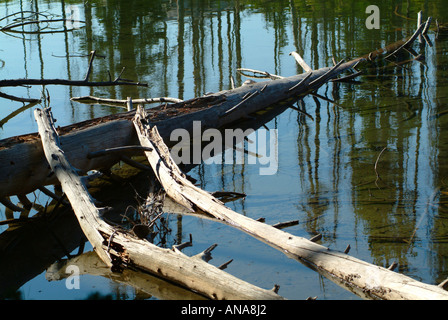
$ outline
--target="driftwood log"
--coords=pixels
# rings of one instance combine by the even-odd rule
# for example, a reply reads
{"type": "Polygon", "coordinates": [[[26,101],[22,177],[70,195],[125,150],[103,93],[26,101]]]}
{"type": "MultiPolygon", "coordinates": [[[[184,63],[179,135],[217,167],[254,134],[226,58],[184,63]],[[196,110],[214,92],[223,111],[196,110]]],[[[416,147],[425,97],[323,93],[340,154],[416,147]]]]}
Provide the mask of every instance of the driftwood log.
{"type": "Polygon", "coordinates": [[[59,138],[54,127],[49,109],[36,109],[35,114],[46,158],[51,168],[61,184],[62,188],[70,202],[80,225],[87,238],[102,261],[109,267],[114,267],[118,268],[124,265],[130,267],[146,271],[174,282],[180,285],[200,293],[207,298],[231,300],[244,299],[284,299],[273,291],[259,288],[241,280],[200,259],[190,258],[174,247],[172,250],[159,248],[146,240],[137,238],[125,231],[116,228],[106,223],[101,216],[102,209],[98,208],[94,205],[94,200],[90,195],[76,171],[67,160],[64,152],[60,146],[59,138]]]}
{"type": "Polygon", "coordinates": [[[156,127],[150,125],[143,109],[139,108],[135,118],[134,123],[141,145],[153,151],[144,151],[155,173],[168,195],[176,201],[193,212],[199,210],[218,219],[258,239],[283,252],[288,256],[306,264],[327,277],[335,278],[353,288],[364,293],[365,297],[394,300],[407,299],[448,299],[448,292],[438,286],[425,284],[403,275],[382,267],[373,265],[350,256],[345,253],[335,251],[306,239],[293,235],[261,222],[256,221],[231,210],[209,193],[193,185],[184,175],[173,160],[156,127]]]}

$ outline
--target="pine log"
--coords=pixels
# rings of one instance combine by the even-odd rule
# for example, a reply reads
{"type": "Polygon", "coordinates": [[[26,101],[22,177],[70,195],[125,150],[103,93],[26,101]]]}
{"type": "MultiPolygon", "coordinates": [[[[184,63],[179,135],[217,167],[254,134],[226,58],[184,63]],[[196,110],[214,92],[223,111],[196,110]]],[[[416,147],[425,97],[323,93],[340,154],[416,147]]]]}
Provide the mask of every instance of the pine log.
{"type": "Polygon", "coordinates": [[[218,219],[266,243],[293,258],[318,271],[327,277],[335,279],[359,290],[372,299],[386,299],[390,300],[409,299],[428,299],[432,300],[441,299],[448,300],[448,292],[437,286],[422,283],[404,275],[396,273],[388,269],[368,263],[350,256],[345,253],[335,251],[301,237],[295,236],[276,228],[254,220],[238,213],[230,209],[209,193],[193,185],[185,176],[174,162],[156,127],[149,124],[143,109],[139,108],[135,118],[134,123],[141,145],[152,150],[144,152],[158,179],[168,195],[176,201],[191,211],[201,211],[218,219]]]}
{"type": "Polygon", "coordinates": [[[123,266],[129,266],[146,271],[195,291],[210,299],[228,300],[251,299],[273,299],[278,300],[284,299],[273,291],[259,288],[237,278],[202,260],[188,257],[174,247],[172,250],[159,248],[145,239],[138,239],[125,231],[115,228],[104,221],[101,216],[101,210],[94,205],[94,201],[76,171],[69,162],[62,149],[48,109],[35,109],[35,116],[39,129],[45,156],[56,177],[61,183],[62,188],[71,204],[82,230],[100,258],[109,267],[119,268],[123,266]]]}

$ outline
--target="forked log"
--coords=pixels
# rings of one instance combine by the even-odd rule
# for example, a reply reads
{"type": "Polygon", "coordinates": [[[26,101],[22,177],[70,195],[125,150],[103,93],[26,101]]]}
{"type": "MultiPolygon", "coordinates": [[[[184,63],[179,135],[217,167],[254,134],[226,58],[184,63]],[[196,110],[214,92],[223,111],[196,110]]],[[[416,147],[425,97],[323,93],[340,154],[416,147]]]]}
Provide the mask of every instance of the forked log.
{"type": "Polygon", "coordinates": [[[60,145],[59,138],[54,127],[51,115],[48,109],[36,109],[35,114],[46,159],[55,175],[61,183],[62,188],[71,204],[82,230],[100,258],[109,267],[121,268],[119,267],[126,266],[146,271],[195,291],[210,299],[224,299],[228,300],[249,299],[284,299],[273,291],[259,288],[239,279],[200,259],[190,258],[174,247],[172,250],[159,248],[145,239],[136,238],[127,232],[107,224],[101,217],[101,210],[94,205],[94,201],[76,171],[68,161],[60,145]]]}
{"type": "Polygon", "coordinates": [[[396,273],[383,267],[373,265],[350,256],[345,253],[335,251],[301,237],[295,236],[276,228],[254,220],[240,214],[230,209],[209,193],[193,185],[185,176],[177,166],[171,157],[169,151],[158,132],[157,127],[150,125],[143,109],[139,108],[136,114],[134,123],[141,145],[152,150],[145,153],[157,177],[168,195],[191,211],[201,211],[218,219],[266,243],[293,258],[309,266],[329,278],[335,278],[342,282],[362,291],[367,296],[371,298],[396,300],[401,299],[448,299],[448,292],[437,286],[422,283],[404,275],[396,273]]]}

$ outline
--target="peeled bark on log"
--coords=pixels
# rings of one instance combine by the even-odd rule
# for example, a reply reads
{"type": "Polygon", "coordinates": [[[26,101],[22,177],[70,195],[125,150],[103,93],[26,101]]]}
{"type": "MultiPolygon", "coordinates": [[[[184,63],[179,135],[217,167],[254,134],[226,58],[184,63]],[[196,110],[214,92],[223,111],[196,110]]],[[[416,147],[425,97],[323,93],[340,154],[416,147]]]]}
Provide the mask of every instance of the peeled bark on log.
{"type": "Polygon", "coordinates": [[[157,177],[168,195],[176,201],[192,211],[200,210],[262,241],[320,272],[327,277],[333,277],[344,283],[361,290],[367,296],[377,299],[388,299],[392,300],[403,299],[448,299],[448,292],[437,286],[422,283],[404,275],[399,274],[385,268],[373,265],[340,252],[335,251],[303,238],[295,236],[276,228],[254,220],[233,211],[209,193],[193,185],[180,170],[171,157],[169,151],[158,132],[157,127],[149,124],[143,110],[139,108],[135,118],[134,123],[141,145],[153,149],[145,153],[157,177]]]}
{"type": "Polygon", "coordinates": [[[39,130],[46,158],[51,168],[60,182],[63,190],[70,202],[81,227],[87,238],[102,261],[109,267],[131,266],[149,272],[200,293],[210,299],[224,299],[228,300],[251,299],[284,299],[270,290],[261,289],[237,278],[199,259],[189,258],[178,250],[163,249],[156,246],[144,239],[139,239],[106,223],[101,217],[101,210],[94,205],[94,200],[90,195],[75,170],[68,161],[60,145],[59,138],[53,125],[48,109],[35,109],[35,116],[39,126],[39,130]]]}

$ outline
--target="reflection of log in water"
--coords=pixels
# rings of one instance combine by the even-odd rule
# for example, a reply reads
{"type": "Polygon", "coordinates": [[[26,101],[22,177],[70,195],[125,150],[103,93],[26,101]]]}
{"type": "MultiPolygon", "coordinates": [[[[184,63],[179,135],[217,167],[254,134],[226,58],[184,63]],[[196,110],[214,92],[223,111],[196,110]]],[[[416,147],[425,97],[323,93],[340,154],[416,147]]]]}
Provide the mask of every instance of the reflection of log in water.
{"type": "Polygon", "coordinates": [[[141,292],[146,294],[146,298],[154,297],[158,299],[167,300],[203,300],[204,297],[196,293],[154,276],[140,271],[130,269],[126,269],[119,273],[111,271],[99,258],[95,252],[91,251],[69,259],[56,262],[47,269],[46,278],[49,281],[60,281],[65,279],[71,274],[66,272],[67,266],[76,266],[80,271],[79,275],[89,274],[90,275],[101,276],[121,284],[131,286],[135,289],[137,295],[141,292]]]}
{"type": "Polygon", "coordinates": [[[0,234],[0,254],[2,263],[0,263],[0,297],[8,297],[12,295],[25,283],[40,274],[51,264],[69,254],[84,242],[85,238],[71,210],[59,210],[53,214],[49,214],[27,219],[27,221],[14,228],[11,227],[0,234]]]}

